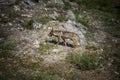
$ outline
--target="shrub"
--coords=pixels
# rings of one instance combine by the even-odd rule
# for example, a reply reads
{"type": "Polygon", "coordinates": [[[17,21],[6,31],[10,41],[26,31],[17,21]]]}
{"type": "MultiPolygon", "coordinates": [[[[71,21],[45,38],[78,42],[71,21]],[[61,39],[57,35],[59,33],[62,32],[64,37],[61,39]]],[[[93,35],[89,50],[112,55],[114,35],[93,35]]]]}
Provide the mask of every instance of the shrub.
{"type": "Polygon", "coordinates": [[[86,53],[81,55],[80,54],[72,53],[69,55],[69,61],[77,66],[82,70],[86,70],[95,69],[96,67],[96,60],[94,56],[90,54],[86,53]]]}

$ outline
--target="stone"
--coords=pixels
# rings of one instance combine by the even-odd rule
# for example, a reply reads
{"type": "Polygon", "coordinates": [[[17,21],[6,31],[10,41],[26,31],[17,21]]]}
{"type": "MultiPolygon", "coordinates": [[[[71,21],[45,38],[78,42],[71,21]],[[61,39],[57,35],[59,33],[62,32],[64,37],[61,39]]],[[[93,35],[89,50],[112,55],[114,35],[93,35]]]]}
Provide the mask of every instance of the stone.
{"type": "Polygon", "coordinates": [[[18,5],[14,5],[14,10],[16,11],[20,11],[20,7],[18,5]]]}
{"type": "Polygon", "coordinates": [[[34,29],[40,29],[42,26],[42,24],[41,24],[36,21],[34,21],[33,26],[34,29]]]}
{"type": "Polygon", "coordinates": [[[78,44],[82,47],[85,47],[87,44],[87,42],[84,35],[83,35],[82,31],[80,31],[76,26],[75,28],[76,22],[72,21],[68,20],[70,21],[68,21],[65,23],[63,23],[63,29],[64,27],[66,31],[72,32],[76,33],[79,37],[80,42],[79,40],[79,43],[81,44],[78,44]]]}
{"type": "Polygon", "coordinates": [[[57,19],[55,18],[59,16],[59,14],[58,13],[54,11],[54,13],[49,15],[49,17],[50,17],[55,20],[57,19]]]}
{"type": "Polygon", "coordinates": [[[67,11],[67,16],[70,20],[75,21],[76,21],[76,18],[74,14],[74,13],[70,10],[67,11]]]}

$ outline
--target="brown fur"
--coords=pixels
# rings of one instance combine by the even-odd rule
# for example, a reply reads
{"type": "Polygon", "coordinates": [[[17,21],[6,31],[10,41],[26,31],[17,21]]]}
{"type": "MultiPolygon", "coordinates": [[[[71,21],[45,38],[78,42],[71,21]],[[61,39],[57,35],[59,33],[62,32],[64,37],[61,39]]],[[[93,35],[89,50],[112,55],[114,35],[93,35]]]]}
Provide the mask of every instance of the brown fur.
{"type": "Polygon", "coordinates": [[[65,44],[66,47],[66,43],[65,39],[71,39],[69,40],[73,41],[75,47],[79,46],[78,45],[77,43],[79,39],[78,35],[72,32],[64,31],[58,30],[54,30],[52,29],[50,33],[49,32],[48,36],[54,36],[58,38],[57,44],[59,44],[61,39],[62,40],[63,40],[65,44]]]}

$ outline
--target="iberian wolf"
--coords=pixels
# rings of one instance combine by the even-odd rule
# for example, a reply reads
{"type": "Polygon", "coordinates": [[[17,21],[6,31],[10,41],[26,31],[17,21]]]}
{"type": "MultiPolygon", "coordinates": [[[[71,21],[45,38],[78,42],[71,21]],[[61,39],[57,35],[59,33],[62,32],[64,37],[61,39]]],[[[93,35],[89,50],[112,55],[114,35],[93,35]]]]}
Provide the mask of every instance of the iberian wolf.
{"type": "Polygon", "coordinates": [[[48,35],[49,37],[54,36],[58,38],[57,44],[61,43],[60,42],[60,40],[63,40],[64,44],[65,42],[65,47],[67,44],[66,43],[66,39],[69,39],[73,42],[74,46],[74,47],[78,47],[79,37],[76,33],[65,31],[58,30],[54,30],[52,29],[48,35]]]}

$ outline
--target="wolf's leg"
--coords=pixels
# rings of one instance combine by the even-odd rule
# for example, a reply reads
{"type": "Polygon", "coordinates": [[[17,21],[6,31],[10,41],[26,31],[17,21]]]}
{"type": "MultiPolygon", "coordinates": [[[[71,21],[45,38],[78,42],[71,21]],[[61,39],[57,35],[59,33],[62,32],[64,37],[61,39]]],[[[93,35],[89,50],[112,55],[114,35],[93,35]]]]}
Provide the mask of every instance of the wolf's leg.
{"type": "Polygon", "coordinates": [[[63,39],[65,47],[67,46],[67,44],[65,40],[66,39],[63,39]]]}
{"type": "Polygon", "coordinates": [[[77,48],[77,40],[73,39],[72,40],[75,48],[76,46],[77,48]]]}
{"type": "Polygon", "coordinates": [[[57,45],[59,45],[60,41],[61,38],[59,37],[58,36],[57,45]]]}

